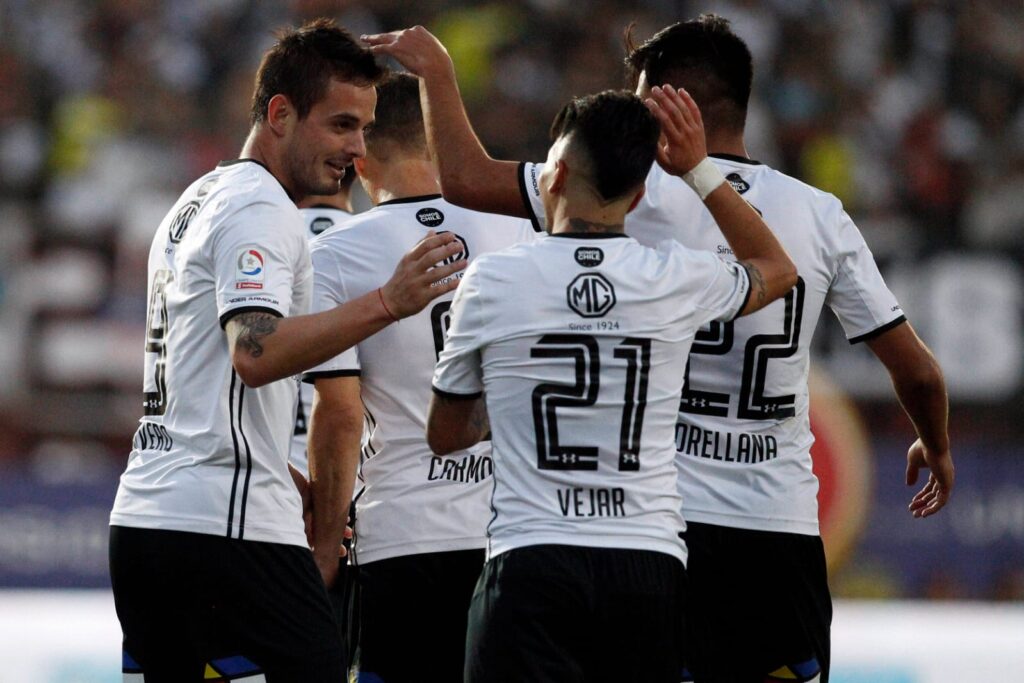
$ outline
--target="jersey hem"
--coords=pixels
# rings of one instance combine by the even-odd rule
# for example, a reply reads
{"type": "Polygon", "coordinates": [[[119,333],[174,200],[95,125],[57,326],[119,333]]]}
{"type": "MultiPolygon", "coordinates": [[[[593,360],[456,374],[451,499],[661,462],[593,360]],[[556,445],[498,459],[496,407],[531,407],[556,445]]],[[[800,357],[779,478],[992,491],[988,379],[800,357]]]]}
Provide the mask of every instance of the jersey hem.
{"type": "Polygon", "coordinates": [[[520,162],[518,170],[518,181],[521,198],[535,232],[540,233],[544,231],[539,221],[533,208],[532,202],[527,188],[525,179],[526,167],[526,162],[520,162]]]}
{"type": "Polygon", "coordinates": [[[734,515],[694,510],[683,508],[683,515],[687,522],[695,522],[733,528],[760,531],[790,533],[813,536],[821,536],[818,521],[811,522],[796,520],[766,519],[741,515],[734,515]]]}
{"type": "Polygon", "coordinates": [[[328,379],[342,377],[361,377],[361,369],[343,369],[341,370],[319,371],[312,371],[301,374],[301,382],[308,384],[315,384],[316,379],[328,379]]]}
{"type": "Polygon", "coordinates": [[[868,332],[849,338],[848,342],[852,345],[873,339],[907,321],[906,315],[900,315],[895,319],[868,332]]]}
{"type": "Polygon", "coordinates": [[[463,393],[452,392],[444,390],[432,385],[431,389],[433,393],[443,398],[451,400],[472,400],[481,398],[483,396],[483,392],[463,393]]]}
{"type": "Polygon", "coordinates": [[[219,317],[219,322],[222,329],[226,328],[226,324],[234,317],[243,313],[258,312],[265,312],[270,313],[279,318],[284,317],[282,312],[269,306],[249,305],[251,306],[241,306],[225,310],[219,317]]]}
{"type": "Polygon", "coordinates": [[[399,557],[422,554],[463,550],[485,549],[487,545],[485,536],[454,539],[425,541],[416,543],[408,543],[397,546],[390,546],[368,550],[359,548],[357,543],[352,554],[353,564],[358,565],[369,564],[373,562],[399,557]]]}
{"type": "Polygon", "coordinates": [[[669,541],[660,541],[621,536],[590,536],[583,534],[575,534],[570,536],[563,534],[529,534],[527,538],[516,541],[496,541],[492,538],[488,545],[487,560],[514,549],[540,545],[560,545],[659,552],[674,557],[685,565],[688,554],[685,545],[669,541]]]}
{"type": "MultiPolygon", "coordinates": [[[[237,525],[233,528],[231,537],[226,535],[223,520],[219,520],[215,523],[204,520],[190,520],[161,516],[115,513],[111,513],[108,525],[144,529],[180,531],[210,535],[237,541],[237,525]]],[[[303,531],[294,532],[278,528],[253,526],[247,521],[242,541],[266,542],[309,547],[303,531]]]]}

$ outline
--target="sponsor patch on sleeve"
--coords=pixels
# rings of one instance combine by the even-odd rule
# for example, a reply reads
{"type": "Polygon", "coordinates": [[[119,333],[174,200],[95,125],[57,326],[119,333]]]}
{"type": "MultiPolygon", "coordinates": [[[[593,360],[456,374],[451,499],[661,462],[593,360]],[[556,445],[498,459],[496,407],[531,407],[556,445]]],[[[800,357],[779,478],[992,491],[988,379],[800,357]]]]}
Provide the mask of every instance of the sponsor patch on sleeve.
{"type": "Polygon", "coordinates": [[[260,250],[254,247],[246,247],[239,251],[236,263],[236,274],[235,289],[262,289],[266,264],[266,258],[260,250]]]}

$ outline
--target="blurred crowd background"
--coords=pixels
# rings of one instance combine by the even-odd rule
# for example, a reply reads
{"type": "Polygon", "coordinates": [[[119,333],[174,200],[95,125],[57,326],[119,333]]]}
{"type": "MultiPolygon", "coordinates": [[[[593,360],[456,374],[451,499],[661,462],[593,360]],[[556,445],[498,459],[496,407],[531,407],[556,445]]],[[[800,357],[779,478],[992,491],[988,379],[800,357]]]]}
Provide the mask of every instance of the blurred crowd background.
{"type": "Polygon", "coordinates": [[[865,483],[846,492],[858,512],[845,561],[834,568],[834,590],[842,597],[1024,600],[1024,476],[1021,297],[1024,242],[1024,7],[1019,0],[783,0],[704,2],[673,0],[525,0],[518,2],[291,0],[0,0],[0,427],[0,586],[106,585],[106,516],[140,411],[147,250],[157,224],[183,188],[219,161],[236,157],[248,129],[247,112],[253,74],[275,28],[318,16],[333,16],[358,35],[422,23],[440,37],[452,54],[472,120],[487,149],[498,158],[542,160],[550,121],[567,97],[627,86],[622,65],[624,29],[632,22],[638,42],[670,23],[710,10],[729,18],[755,54],[755,80],[746,141],[751,156],[839,196],[860,227],[919,333],[935,351],[948,376],[952,403],[951,429],[959,479],[951,506],[935,519],[911,520],[904,509],[912,493],[903,484],[903,456],[914,436],[881,369],[864,348],[848,346],[830,315],[816,335],[816,365],[854,400],[868,447],[851,464],[865,483]]]}

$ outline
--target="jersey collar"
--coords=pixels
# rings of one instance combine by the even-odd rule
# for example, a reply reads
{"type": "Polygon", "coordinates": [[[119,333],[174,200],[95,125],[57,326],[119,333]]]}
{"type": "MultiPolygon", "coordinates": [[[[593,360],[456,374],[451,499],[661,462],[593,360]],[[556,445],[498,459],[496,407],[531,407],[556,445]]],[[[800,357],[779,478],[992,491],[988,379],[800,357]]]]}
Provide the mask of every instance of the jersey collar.
{"type": "Polygon", "coordinates": [[[621,238],[625,238],[629,236],[624,233],[606,233],[576,232],[560,232],[550,234],[551,237],[556,237],[574,239],[598,239],[621,238]]]}
{"type": "Polygon", "coordinates": [[[376,206],[382,206],[395,204],[420,202],[437,200],[442,199],[442,194],[431,194],[429,195],[424,195],[398,198],[382,202],[381,202],[376,206]]]}
{"type": "Polygon", "coordinates": [[[226,167],[242,163],[254,163],[261,167],[270,175],[275,179],[285,192],[288,197],[294,202],[295,200],[291,194],[276,177],[265,164],[255,159],[249,158],[237,158],[239,159],[227,160],[219,162],[217,166],[219,168],[226,167]]]}
{"type": "Polygon", "coordinates": [[[763,165],[762,162],[746,158],[741,156],[723,153],[709,153],[707,156],[719,159],[750,165],[763,165]]]}

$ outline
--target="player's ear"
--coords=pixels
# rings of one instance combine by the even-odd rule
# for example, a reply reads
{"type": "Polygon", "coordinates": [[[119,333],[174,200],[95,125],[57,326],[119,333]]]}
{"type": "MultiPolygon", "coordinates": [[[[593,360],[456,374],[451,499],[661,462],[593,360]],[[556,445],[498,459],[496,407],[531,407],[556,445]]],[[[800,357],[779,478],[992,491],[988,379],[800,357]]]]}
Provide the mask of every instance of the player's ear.
{"type": "Polygon", "coordinates": [[[295,112],[286,96],[282,94],[276,94],[269,101],[267,107],[267,125],[277,136],[284,136],[295,117],[295,112]]]}
{"type": "Polygon", "coordinates": [[[645,194],[645,185],[641,185],[639,190],[631,202],[627,210],[627,214],[628,213],[635,209],[645,194]]]}
{"type": "Polygon", "coordinates": [[[366,161],[365,157],[357,157],[352,160],[353,166],[357,175],[363,178],[366,161]]]}
{"type": "Polygon", "coordinates": [[[567,165],[564,159],[560,158],[554,162],[554,170],[550,177],[551,179],[548,188],[549,193],[554,194],[559,194],[563,192],[567,182],[569,170],[567,165]]]}

